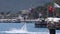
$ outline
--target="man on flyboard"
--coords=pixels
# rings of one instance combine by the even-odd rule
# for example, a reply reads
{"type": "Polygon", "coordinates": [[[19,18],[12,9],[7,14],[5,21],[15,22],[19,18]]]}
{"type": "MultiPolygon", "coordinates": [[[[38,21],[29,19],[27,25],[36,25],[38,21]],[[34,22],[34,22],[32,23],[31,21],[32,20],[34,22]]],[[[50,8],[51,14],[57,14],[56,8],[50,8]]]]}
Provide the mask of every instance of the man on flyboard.
{"type": "Polygon", "coordinates": [[[60,23],[60,18],[54,17],[54,7],[52,6],[48,6],[48,19],[47,17],[45,21],[47,21],[47,26],[49,30],[50,34],[56,34],[55,31],[56,29],[60,28],[60,24],[59,21],[60,23]]]}

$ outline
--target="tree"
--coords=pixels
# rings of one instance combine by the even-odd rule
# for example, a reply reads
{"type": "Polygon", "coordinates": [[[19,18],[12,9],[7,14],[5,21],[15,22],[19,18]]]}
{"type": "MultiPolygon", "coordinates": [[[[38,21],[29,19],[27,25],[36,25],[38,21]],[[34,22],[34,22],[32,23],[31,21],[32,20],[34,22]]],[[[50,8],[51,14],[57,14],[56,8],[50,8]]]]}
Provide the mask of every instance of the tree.
{"type": "Polygon", "coordinates": [[[17,14],[21,14],[22,12],[23,11],[18,11],[17,14]]]}
{"type": "Polygon", "coordinates": [[[45,9],[44,8],[43,6],[39,6],[35,8],[37,10],[35,11],[41,12],[45,9]]]}
{"type": "Polygon", "coordinates": [[[2,12],[1,13],[3,19],[5,15],[4,14],[6,13],[2,12]]]}
{"type": "Polygon", "coordinates": [[[7,15],[11,13],[10,11],[6,13],[7,15]]]}
{"type": "MultiPolygon", "coordinates": [[[[58,4],[59,6],[60,4],[60,0],[54,0],[54,2],[58,4]]],[[[57,11],[54,13],[59,13],[60,15],[60,8],[58,8],[54,11],[57,11]]]]}
{"type": "Polygon", "coordinates": [[[6,13],[2,12],[1,11],[1,15],[4,15],[6,13]]]}
{"type": "Polygon", "coordinates": [[[54,2],[60,5],[60,0],[54,0],[54,2]]]}

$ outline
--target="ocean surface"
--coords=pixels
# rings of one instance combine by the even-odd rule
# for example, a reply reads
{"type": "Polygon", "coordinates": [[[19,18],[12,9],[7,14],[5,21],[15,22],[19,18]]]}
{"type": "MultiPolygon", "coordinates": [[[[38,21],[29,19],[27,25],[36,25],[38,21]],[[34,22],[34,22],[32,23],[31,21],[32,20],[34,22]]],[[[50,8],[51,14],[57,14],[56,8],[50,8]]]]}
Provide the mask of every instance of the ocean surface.
{"type": "MultiPolygon", "coordinates": [[[[0,23],[0,34],[28,34],[29,33],[24,33],[24,30],[23,31],[23,33],[19,33],[22,32],[20,31],[22,27],[22,29],[26,28],[24,29],[27,29],[27,32],[32,32],[34,34],[33,31],[34,32],[37,32],[35,34],[38,33],[39,34],[49,34],[49,32],[48,28],[35,28],[35,27],[34,23],[26,23],[27,24],[24,23],[0,23]],[[13,32],[14,30],[14,33],[10,33],[2,32],[3,31],[9,31],[13,32]],[[23,25],[25,24],[25,26],[23,25]],[[17,31],[18,33],[16,33],[17,31]]],[[[56,30],[56,34],[60,34],[60,30],[56,30]]]]}

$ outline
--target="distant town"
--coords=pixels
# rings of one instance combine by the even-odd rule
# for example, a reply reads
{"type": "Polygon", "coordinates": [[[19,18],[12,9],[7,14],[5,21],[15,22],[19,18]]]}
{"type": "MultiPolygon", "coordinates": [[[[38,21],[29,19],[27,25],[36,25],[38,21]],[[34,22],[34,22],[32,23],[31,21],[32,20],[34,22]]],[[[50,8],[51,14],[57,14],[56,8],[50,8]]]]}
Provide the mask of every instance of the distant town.
{"type": "Polygon", "coordinates": [[[58,17],[59,19],[60,15],[60,7],[55,5],[59,5],[57,3],[49,2],[47,3],[42,6],[33,7],[29,8],[29,10],[26,9],[17,11],[16,13],[11,13],[11,11],[5,12],[0,12],[0,22],[5,21],[3,22],[7,21],[11,22],[12,21],[17,21],[29,19],[35,19],[33,20],[43,18],[44,19],[48,17],[58,17]]]}

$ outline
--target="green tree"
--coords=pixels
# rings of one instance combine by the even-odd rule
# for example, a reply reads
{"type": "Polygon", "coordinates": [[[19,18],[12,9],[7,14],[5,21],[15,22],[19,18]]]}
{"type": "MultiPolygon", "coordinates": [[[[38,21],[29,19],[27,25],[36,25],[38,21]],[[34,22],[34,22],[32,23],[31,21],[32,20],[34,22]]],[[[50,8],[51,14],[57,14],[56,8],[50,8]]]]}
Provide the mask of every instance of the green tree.
{"type": "Polygon", "coordinates": [[[1,11],[1,15],[4,15],[6,13],[2,12],[1,11]]]}
{"type": "Polygon", "coordinates": [[[3,19],[5,15],[4,14],[6,13],[2,12],[0,13],[2,16],[3,19]]]}
{"type": "MultiPolygon", "coordinates": [[[[59,13],[60,15],[60,8],[56,8],[55,10],[56,12],[54,13],[59,13]]],[[[60,0],[54,0],[54,2],[58,4],[59,6],[60,4],[60,0]]]]}
{"type": "Polygon", "coordinates": [[[7,15],[11,13],[10,11],[6,13],[7,15]]]}
{"type": "Polygon", "coordinates": [[[54,2],[60,5],[60,0],[54,0],[54,2]]]}

